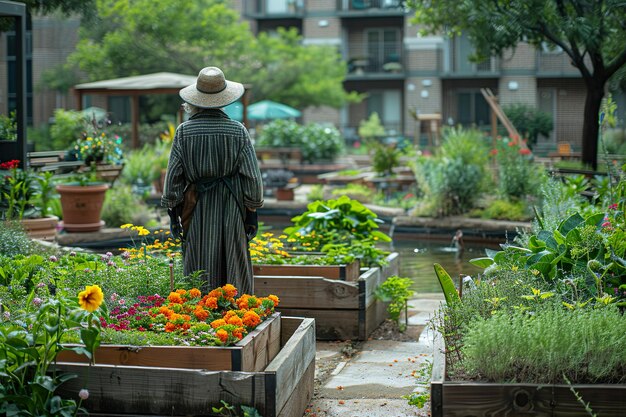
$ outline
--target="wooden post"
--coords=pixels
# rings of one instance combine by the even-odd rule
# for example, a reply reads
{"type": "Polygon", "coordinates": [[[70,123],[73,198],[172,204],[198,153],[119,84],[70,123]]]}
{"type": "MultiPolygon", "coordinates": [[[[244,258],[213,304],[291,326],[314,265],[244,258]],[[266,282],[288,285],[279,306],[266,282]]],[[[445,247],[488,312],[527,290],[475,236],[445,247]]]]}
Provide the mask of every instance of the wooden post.
{"type": "Polygon", "coordinates": [[[131,114],[132,136],[132,144],[131,146],[133,150],[139,148],[139,134],[138,130],[139,122],[139,95],[134,93],[131,97],[131,114]]]}

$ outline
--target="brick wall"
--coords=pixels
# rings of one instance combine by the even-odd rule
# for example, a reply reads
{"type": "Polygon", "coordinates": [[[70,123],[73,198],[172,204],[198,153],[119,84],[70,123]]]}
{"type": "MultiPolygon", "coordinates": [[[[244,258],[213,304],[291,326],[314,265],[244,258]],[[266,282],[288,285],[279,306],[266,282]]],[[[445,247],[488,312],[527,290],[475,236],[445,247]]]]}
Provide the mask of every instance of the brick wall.
{"type": "Polygon", "coordinates": [[[307,123],[331,123],[336,126],[340,126],[340,113],[338,109],[333,108],[325,106],[320,107],[309,107],[304,110],[303,115],[303,120],[307,123]]]}
{"type": "Polygon", "coordinates": [[[509,50],[505,51],[499,61],[500,63],[500,68],[504,71],[512,69],[517,70],[523,69],[534,70],[536,66],[535,58],[536,56],[536,48],[526,43],[521,43],[513,50],[509,50]]]}
{"type": "Polygon", "coordinates": [[[307,12],[330,11],[336,11],[336,7],[337,5],[336,0],[307,0],[305,5],[307,12]]]}
{"type": "Polygon", "coordinates": [[[527,76],[504,76],[499,79],[498,89],[499,93],[498,99],[501,106],[504,106],[510,104],[526,104],[535,107],[537,104],[537,83],[535,77],[527,76]],[[517,85],[517,89],[511,89],[515,84],[517,85]]]}
{"type": "Polygon", "coordinates": [[[410,137],[414,137],[418,126],[416,121],[411,115],[409,110],[413,110],[421,114],[441,113],[442,103],[442,84],[440,79],[435,77],[421,77],[419,78],[409,78],[406,83],[405,90],[405,110],[406,115],[404,121],[405,134],[410,137]]]}
{"type": "Polygon", "coordinates": [[[330,17],[312,17],[304,19],[303,30],[303,36],[305,43],[313,39],[339,39],[341,34],[341,23],[338,18],[330,17]]]}

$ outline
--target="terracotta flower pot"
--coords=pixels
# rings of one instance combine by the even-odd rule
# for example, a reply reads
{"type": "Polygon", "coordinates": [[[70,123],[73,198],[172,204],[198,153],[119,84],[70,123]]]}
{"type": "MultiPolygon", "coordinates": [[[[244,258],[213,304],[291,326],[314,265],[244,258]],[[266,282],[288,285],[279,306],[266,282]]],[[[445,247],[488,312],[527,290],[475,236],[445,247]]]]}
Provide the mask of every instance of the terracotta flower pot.
{"type": "Polygon", "coordinates": [[[294,200],[295,195],[294,190],[293,188],[277,188],[275,192],[276,199],[280,201],[290,201],[294,200]]]}
{"type": "Polygon", "coordinates": [[[100,218],[102,207],[104,202],[105,194],[110,185],[106,184],[98,184],[82,186],[65,184],[56,186],[56,191],[60,194],[63,217],[63,228],[69,232],[90,232],[100,230],[104,223],[100,218]]]}
{"type": "Polygon", "coordinates": [[[29,237],[39,239],[50,241],[55,240],[56,236],[56,229],[59,219],[57,216],[50,215],[42,218],[25,218],[21,220],[23,226],[29,237]]]}

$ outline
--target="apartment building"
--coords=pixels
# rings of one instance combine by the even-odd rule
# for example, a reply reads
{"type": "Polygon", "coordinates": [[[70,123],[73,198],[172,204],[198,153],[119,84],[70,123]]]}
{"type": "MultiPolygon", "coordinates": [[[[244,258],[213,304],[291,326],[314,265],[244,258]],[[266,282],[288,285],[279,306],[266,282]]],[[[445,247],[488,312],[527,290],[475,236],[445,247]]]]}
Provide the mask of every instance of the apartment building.
{"type": "Polygon", "coordinates": [[[547,149],[554,147],[556,141],[569,141],[576,149],[581,147],[582,111],[585,95],[585,86],[577,69],[571,65],[566,54],[559,50],[538,50],[524,43],[502,56],[473,64],[468,58],[474,50],[466,36],[451,39],[440,36],[420,36],[416,25],[411,22],[412,13],[404,8],[401,0],[237,0],[234,5],[256,32],[276,30],[280,26],[298,28],[305,44],[320,44],[336,46],[348,63],[349,71],[344,83],[346,89],[366,93],[366,100],[339,110],[328,108],[309,108],[304,111],[304,121],[332,121],[349,137],[355,135],[360,122],[376,111],[390,135],[403,135],[424,142],[424,130],[411,114],[441,114],[442,124],[474,126],[490,130],[490,109],[480,90],[490,88],[502,104],[523,103],[535,106],[553,115],[554,130],[549,138],[541,138],[540,147],[547,149]]]}
{"type": "MultiPolygon", "coordinates": [[[[348,64],[349,70],[344,83],[346,89],[367,94],[362,102],[341,108],[304,108],[303,117],[304,122],[330,121],[340,128],[348,139],[355,137],[360,122],[374,112],[378,113],[389,135],[402,135],[424,142],[425,136],[412,114],[441,114],[442,124],[474,126],[490,130],[490,109],[479,91],[487,86],[498,96],[501,104],[528,103],[552,114],[555,128],[551,136],[540,141],[544,149],[554,148],[556,140],[570,141],[575,149],[580,149],[585,88],[577,69],[570,65],[567,55],[558,50],[538,50],[524,44],[498,58],[493,58],[478,64],[468,61],[473,48],[466,37],[450,39],[440,36],[420,36],[416,25],[411,22],[412,13],[404,9],[401,0],[232,0],[233,6],[256,32],[273,31],[280,26],[297,28],[305,44],[322,44],[337,47],[348,64]]],[[[41,80],[42,71],[64,62],[76,45],[79,22],[77,18],[34,17],[29,22],[27,38],[28,94],[28,123],[34,126],[47,123],[56,107],[75,108],[74,96],[50,90],[41,80]]],[[[0,113],[10,112],[14,98],[12,69],[11,33],[0,33],[0,113]]],[[[90,104],[106,107],[106,103],[98,101],[90,104]]]]}

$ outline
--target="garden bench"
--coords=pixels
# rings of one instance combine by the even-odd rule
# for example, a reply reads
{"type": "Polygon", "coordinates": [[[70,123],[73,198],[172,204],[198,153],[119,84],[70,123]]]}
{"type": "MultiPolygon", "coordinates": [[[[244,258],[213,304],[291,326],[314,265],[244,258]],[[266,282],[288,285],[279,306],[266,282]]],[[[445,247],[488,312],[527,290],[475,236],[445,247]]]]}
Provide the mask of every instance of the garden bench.
{"type": "Polygon", "coordinates": [[[577,159],[581,158],[581,152],[574,152],[569,142],[557,142],[557,150],[548,154],[550,158],[562,160],[577,159]]]}
{"type": "Polygon", "coordinates": [[[65,174],[77,171],[80,167],[84,166],[84,161],[65,161],[65,156],[66,152],[63,150],[61,151],[47,151],[31,152],[27,153],[27,165],[31,168],[45,172],[50,171],[56,174],[65,174]]]}

